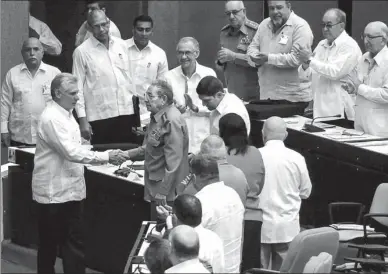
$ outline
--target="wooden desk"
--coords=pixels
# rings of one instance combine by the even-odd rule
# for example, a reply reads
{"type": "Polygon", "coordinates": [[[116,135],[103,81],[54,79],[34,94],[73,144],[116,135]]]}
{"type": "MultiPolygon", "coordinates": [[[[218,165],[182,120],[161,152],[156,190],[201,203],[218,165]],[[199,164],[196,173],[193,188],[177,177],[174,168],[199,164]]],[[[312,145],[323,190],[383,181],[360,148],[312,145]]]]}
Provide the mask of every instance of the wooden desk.
{"type": "MultiPolygon", "coordinates": [[[[301,130],[303,123],[309,119],[300,116],[292,118],[284,118],[288,123],[288,137],[285,142],[286,146],[299,152],[305,157],[313,186],[311,197],[302,203],[301,216],[301,224],[306,225],[312,225],[317,227],[329,224],[328,209],[328,203],[338,201],[348,201],[361,202],[369,209],[375,190],[380,183],[388,181],[388,148],[387,141],[348,143],[341,139],[340,134],[344,129],[337,127],[332,129],[328,129],[322,133],[309,133],[301,130]],[[337,139],[333,139],[334,133],[339,133],[337,139]]],[[[250,139],[257,148],[263,145],[261,132],[264,121],[251,119],[252,127],[250,139]]]]}
{"type": "MultiPolygon", "coordinates": [[[[123,273],[129,254],[138,234],[138,230],[144,220],[150,219],[150,214],[149,204],[143,200],[143,185],[142,181],[132,182],[124,178],[113,175],[113,171],[118,167],[97,166],[85,168],[85,173],[87,196],[84,215],[86,232],[85,247],[87,267],[106,273],[123,273]]],[[[23,246],[36,247],[38,242],[36,205],[32,200],[31,184],[34,152],[20,149],[15,152],[17,166],[9,168],[9,177],[11,189],[9,194],[12,198],[11,205],[12,242],[23,246]]]]}

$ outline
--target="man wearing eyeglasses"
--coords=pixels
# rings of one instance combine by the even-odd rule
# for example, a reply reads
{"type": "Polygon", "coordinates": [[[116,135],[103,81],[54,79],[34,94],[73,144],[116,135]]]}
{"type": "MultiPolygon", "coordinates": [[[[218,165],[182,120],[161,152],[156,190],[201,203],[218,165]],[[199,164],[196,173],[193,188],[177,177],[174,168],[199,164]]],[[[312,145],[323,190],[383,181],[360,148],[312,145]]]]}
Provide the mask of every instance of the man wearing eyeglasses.
{"type": "Polygon", "coordinates": [[[258,28],[258,24],[248,19],[246,15],[246,10],[242,1],[228,1],[225,5],[225,14],[229,22],[229,24],[223,27],[220,34],[220,50],[218,51],[216,65],[217,63],[217,69],[221,69],[224,73],[226,83],[228,90],[228,92],[233,93],[241,99],[247,101],[258,96],[258,86],[257,69],[254,63],[250,62],[247,53],[248,47],[258,28]]]}
{"type": "Polygon", "coordinates": [[[388,50],[387,46],[388,38],[388,28],[385,23],[377,21],[369,23],[366,27],[362,36],[365,46],[366,52],[362,57],[357,67],[357,71],[350,80],[344,81],[343,87],[347,92],[356,94],[355,123],[355,129],[373,135],[381,137],[388,137],[388,50]]]}
{"type": "Polygon", "coordinates": [[[355,100],[345,91],[341,87],[341,81],[349,78],[350,74],[354,71],[362,55],[361,50],[355,40],[347,34],[345,30],[346,20],[346,14],[340,9],[335,8],[327,10],[322,19],[322,31],[325,38],[318,44],[313,53],[304,46],[297,51],[297,55],[303,63],[299,68],[299,73],[302,81],[311,82],[311,87],[314,99],[313,112],[314,118],[321,117],[329,117],[321,120],[331,121],[330,123],[347,128],[353,128],[354,114],[354,104],[355,100]],[[334,116],[339,114],[342,116],[336,119],[328,116],[334,116]]]}
{"type": "MultiPolygon", "coordinates": [[[[81,26],[76,35],[75,47],[77,47],[93,35],[92,31],[89,27],[89,26],[86,20],[81,26]]],[[[104,1],[89,0],[87,1],[86,2],[86,8],[87,14],[94,10],[100,10],[104,12],[105,13],[106,12],[106,8],[105,3],[104,1]]],[[[121,35],[119,30],[115,24],[111,21],[110,20],[109,33],[112,35],[116,37],[121,38],[121,35]]]]}
{"type": "Polygon", "coordinates": [[[137,123],[132,100],[133,95],[132,90],[132,82],[130,76],[128,55],[126,43],[121,39],[110,35],[109,30],[110,26],[110,22],[102,10],[93,10],[88,16],[88,23],[94,35],[76,48],[73,54],[73,74],[78,77],[79,95],[80,99],[77,104],[76,109],[79,119],[82,137],[94,144],[121,143],[133,142],[137,139],[132,129],[137,123]]]}
{"type": "Polygon", "coordinates": [[[189,132],[189,153],[198,153],[201,142],[210,134],[210,121],[209,117],[210,113],[202,104],[196,92],[197,85],[205,76],[212,76],[216,77],[215,71],[198,63],[197,59],[200,53],[200,49],[198,41],[192,37],[184,37],[179,40],[176,50],[179,66],[167,72],[164,77],[168,83],[172,86],[175,104],[181,112],[186,121],[189,132]]]}
{"type": "Polygon", "coordinates": [[[312,99],[311,91],[308,86],[300,82],[298,74],[298,68],[301,63],[297,55],[297,50],[300,45],[310,49],[313,41],[313,34],[309,25],[305,20],[298,16],[292,11],[290,1],[272,1],[268,1],[269,17],[265,19],[261,22],[255,35],[251,43],[248,48],[248,54],[252,61],[256,63],[259,67],[258,72],[260,91],[260,99],[264,100],[269,99],[282,102],[295,104],[306,107],[312,99]]]}

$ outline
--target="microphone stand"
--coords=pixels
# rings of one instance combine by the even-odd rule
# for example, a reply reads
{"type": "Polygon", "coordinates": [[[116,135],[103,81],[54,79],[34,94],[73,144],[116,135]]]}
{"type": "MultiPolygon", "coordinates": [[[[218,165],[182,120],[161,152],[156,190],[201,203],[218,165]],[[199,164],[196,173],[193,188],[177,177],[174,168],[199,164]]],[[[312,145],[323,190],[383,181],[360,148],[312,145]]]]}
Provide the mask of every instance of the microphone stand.
{"type": "Polygon", "coordinates": [[[339,118],[342,116],[339,114],[336,115],[330,116],[325,116],[317,117],[312,119],[311,123],[305,123],[304,128],[302,130],[313,133],[316,132],[323,132],[326,130],[314,125],[313,124],[316,119],[325,118],[339,118]]]}

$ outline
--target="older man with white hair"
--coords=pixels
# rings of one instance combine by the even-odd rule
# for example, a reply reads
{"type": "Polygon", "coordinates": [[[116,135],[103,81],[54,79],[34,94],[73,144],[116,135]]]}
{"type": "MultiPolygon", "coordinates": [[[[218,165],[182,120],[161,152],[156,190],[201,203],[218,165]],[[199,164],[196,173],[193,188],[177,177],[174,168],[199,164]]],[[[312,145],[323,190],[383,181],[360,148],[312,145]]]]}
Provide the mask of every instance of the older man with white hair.
{"type": "Polygon", "coordinates": [[[246,10],[243,1],[226,1],[225,6],[225,15],[229,24],[223,27],[220,34],[220,48],[217,54],[217,68],[221,69],[224,73],[227,89],[228,87],[228,92],[236,94],[236,96],[243,100],[247,101],[252,98],[255,98],[258,94],[258,82],[257,69],[254,63],[250,62],[249,58],[247,54],[247,50],[258,28],[258,23],[249,20],[246,15],[246,10]]]}
{"type": "Polygon", "coordinates": [[[299,74],[302,81],[312,81],[311,85],[313,94],[314,105],[313,110],[313,114],[315,118],[319,117],[334,116],[340,114],[340,117],[333,121],[336,118],[328,117],[327,120],[332,120],[331,123],[344,127],[353,128],[354,114],[354,98],[341,88],[341,80],[348,79],[352,72],[354,72],[362,54],[361,50],[356,41],[352,37],[348,35],[345,29],[346,21],[346,14],[341,10],[337,8],[327,10],[322,19],[322,31],[325,38],[318,44],[313,53],[304,47],[298,50],[298,56],[303,63],[299,68],[299,74]]]}
{"type": "Polygon", "coordinates": [[[81,145],[81,136],[79,127],[73,116],[72,112],[79,98],[78,93],[77,78],[70,73],[61,73],[54,78],[51,84],[51,93],[53,100],[44,110],[40,118],[37,131],[37,141],[32,179],[32,193],[38,209],[38,224],[39,244],[37,260],[37,274],[55,273],[54,268],[58,246],[61,250],[64,273],[85,273],[82,216],[83,201],[86,197],[86,188],[84,176],[84,164],[120,163],[130,158],[125,154],[119,151],[93,152],[81,145]]]}
{"type": "Polygon", "coordinates": [[[201,142],[210,134],[210,122],[209,118],[210,112],[202,104],[196,92],[197,85],[204,76],[217,76],[213,69],[201,65],[197,62],[200,52],[199,42],[194,37],[185,37],[179,40],[176,50],[179,66],[167,72],[164,77],[166,80],[172,87],[174,95],[175,104],[181,112],[186,121],[189,132],[189,153],[198,153],[201,142]]]}
{"type": "Polygon", "coordinates": [[[354,93],[358,96],[356,97],[355,120],[355,129],[362,131],[366,133],[382,137],[388,137],[388,50],[387,46],[388,38],[388,28],[385,23],[377,21],[369,23],[366,27],[362,36],[365,46],[367,52],[363,55],[357,68],[357,72],[352,79],[352,81],[345,82],[343,87],[350,93],[354,93]]]}

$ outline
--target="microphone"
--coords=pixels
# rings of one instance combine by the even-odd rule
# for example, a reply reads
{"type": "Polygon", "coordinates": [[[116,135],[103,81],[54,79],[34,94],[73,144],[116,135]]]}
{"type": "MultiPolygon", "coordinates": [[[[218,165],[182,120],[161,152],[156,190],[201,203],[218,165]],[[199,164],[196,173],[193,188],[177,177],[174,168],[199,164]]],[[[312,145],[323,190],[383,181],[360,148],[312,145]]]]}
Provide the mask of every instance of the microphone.
{"type": "Polygon", "coordinates": [[[307,132],[324,132],[325,130],[317,126],[313,125],[313,124],[316,119],[325,118],[340,118],[341,116],[341,114],[336,114],[338,115],[326,116],[322,116],[314,118],[312,120],[310,124],[309,123],[305,123],[303,130],[307,132]]]}

